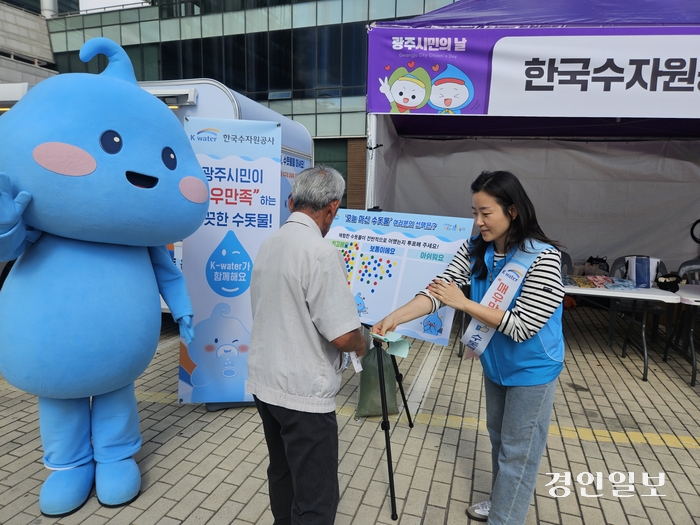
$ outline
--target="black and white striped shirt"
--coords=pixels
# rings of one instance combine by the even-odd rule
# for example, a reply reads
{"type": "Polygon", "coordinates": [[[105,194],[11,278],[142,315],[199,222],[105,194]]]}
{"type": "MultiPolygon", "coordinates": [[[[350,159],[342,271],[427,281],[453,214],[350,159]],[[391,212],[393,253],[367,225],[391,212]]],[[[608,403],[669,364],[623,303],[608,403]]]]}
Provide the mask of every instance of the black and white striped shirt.
{"type": "MultiPolygon", "coordinates": [[[[503,318],[497,329],[517,342],[522,342],[534,336],[550,318],[564,299],[564,288],[561,275],[561,253],[554,248],[549,248],[540,253],[526,274],[521,292],[512,310],[506,310],[503,318]]],[[[455,282],[460,287],[471,282],[471,266],[467,241],[460,248],[443,274],[439,274],[437,278],[455,282]]],[[[445,305],[437,299],[431,296],[426,289],[419,292],[433,300],[433,312],[445,305]]],[[[494,254],[494,265],[506,256],[494,254]]]]}

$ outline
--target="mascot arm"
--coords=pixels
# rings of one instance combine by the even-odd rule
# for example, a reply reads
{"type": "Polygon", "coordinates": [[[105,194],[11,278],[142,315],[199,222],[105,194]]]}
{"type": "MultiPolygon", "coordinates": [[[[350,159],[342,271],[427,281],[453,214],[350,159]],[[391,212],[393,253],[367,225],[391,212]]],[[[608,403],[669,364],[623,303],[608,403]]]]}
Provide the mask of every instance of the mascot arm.
{"type": "Polygon", "coordinates": [[[185,339],[188,344],[192,341],[194,334],[192,323],[193,311],[183,274],[173,262],[168,251],[165,246],[148,247],[151,260],[158,285],[159,291],[165,302],[168,306],[174,319],[179,325],[181,337],[185,339]]]}
{"type": "Polygon", "coordinates": [[[27,227],[22,219],[22,214],[32,198],[28,192],[22,190],[13,199],[11,182],[7,175],[0,173],[0,261],[7,261],[15,259],[37,240],[41,232],[27,227]]]}

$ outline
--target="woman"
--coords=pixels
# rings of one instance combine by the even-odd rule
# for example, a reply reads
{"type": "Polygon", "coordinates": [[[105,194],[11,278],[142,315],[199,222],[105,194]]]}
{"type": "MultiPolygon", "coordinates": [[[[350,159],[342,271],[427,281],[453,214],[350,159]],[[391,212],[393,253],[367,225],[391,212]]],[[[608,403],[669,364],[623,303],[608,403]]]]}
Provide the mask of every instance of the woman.
{"type": "Polygon", "coordinates": [[[492,491],[489,499],[475,504],[466,510],[471,519],[502,525],[524,524],[535,486],[540,461],[546,444],[557,379],[563,367],[564,349],[561,320],[564,291],[561,278],[561,257],[556,244],[545,236],[537,222],[534,207],[516,176],[506,171],[482,172],[471,186],[473,215],[480,234],[465,242],[445,271],[412,300],[383,319],[372,328],[374,332],[382,335],[401,324],[433,312],[445,304],[465,312],[473,318],[463,340],[467,346],[466,353],[473,357],[479,354],[484,373],[488,429],[492,446],[492,491]],[[460,288],[471,280],[471,298],[466,298],[460,288]]]}

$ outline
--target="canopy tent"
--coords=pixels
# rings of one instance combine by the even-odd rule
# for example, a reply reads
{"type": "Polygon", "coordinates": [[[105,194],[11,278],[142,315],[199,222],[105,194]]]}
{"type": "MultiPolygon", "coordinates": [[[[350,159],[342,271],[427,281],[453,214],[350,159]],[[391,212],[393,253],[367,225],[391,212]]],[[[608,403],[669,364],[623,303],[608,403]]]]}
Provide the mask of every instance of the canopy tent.
{"type": "Polygon", "coordinates": [[[459,216],[470,215],[470,184],[481,171],[506,169],[518,174],[536,207],[539,221],[547,235],[562,242],[575,261],[597,254],[611,259],[625,254],[648,254],[663,259],[669,269],[676,269],[681,261],[698,256],[698,248],[689,235],[690,227],[700,216],[700,4],[693,0],[621,0],[615,1],[463,0],[414,19],[371,24],[369,29],[368,96],[369,123],[367,204],[393,211],[459,216]]]}

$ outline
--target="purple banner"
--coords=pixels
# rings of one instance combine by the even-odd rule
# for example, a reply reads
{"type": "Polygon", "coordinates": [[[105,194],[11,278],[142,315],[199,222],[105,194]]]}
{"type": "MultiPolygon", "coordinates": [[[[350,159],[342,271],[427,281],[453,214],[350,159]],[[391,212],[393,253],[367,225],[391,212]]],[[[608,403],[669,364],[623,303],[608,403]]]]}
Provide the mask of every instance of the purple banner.
{"type": "Polygon", "coordinates": [[[467,115],[534,116],[700,117],[700,27],[609,28],[581,28],[417,29],[398,27],[372,27],[369,33],[368,92],[368,109],[370,113],[467,115]]]}

